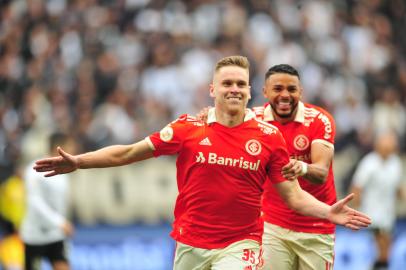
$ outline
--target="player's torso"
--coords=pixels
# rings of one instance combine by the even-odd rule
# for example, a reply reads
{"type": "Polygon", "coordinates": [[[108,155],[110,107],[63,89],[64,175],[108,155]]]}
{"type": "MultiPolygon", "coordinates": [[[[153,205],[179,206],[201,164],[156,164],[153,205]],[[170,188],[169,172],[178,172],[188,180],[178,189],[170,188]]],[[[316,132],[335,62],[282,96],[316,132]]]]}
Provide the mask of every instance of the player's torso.
{"type": "MultiPolygon", "coordinates": [[[[217,203],[215,207],[219,207],[218,203],[223,204],[222,207],[229,207],[241,200],[254,202],[254,198],[260,198],[262,191],[262,185],[266,177],[266,165],[268,162],[271,154],[271,150],[267,145],[267,135],[259,129],[256,121],[252,120],[244,123],[237,127],[233,128],[225,127],[217,123],[213,123],[209,125],[199,126],[194,127],[188,134],[183,143],[182,151],[179,154],[177,162],[178,170],[178,183],[180,192],[190,200],[216,201],[217,203]],[[205,192],[204,196],[199,196],[198,192],[205,192]]],[[[269,128],[270,132],[274,132],[269,128]]]]}
{"type": "MultiPolygon", "coordinates": [[[[303,112],[304,119],[300,122],[294,121],[282,124],[277,121],[270,121],[271,124],[277,127],[282,134],[286,142],[290,158],[300,160],[311,164],[311,146],[315,141],[320,140],[319,142],[327,142],[332,141],[333,123],[331,123],[325,114],[321,113],[318,109],[306,106],[303,112]]],[[[264,186],[263,209],[265,213],[265,220],[278,225],[291,229],[309,232],[331,233],[334,229],[331,223],[318,219],[303,216],[295,212],[289,208],[280,196],[274,185],[266,182],[264,186]]],[[[322,185],[313,183],[301,177],[297,178],[301,187],[321,201],[331,205],[336,201],[336,194],[332,166],[330,167],[326,182],[322,185]]]]}
{"type": "MultiPolygon", "coordinates": [[[[280,144],[281,137],[275,128],[266,123],[260,123],[254,119],[247,121],[236,127],[231,128],[220,125],[216,122],[209,124],[196,122],[186,123],[188,128],[180,127],[182,137],[177,160],[177,176],[179,192],[175,209],[175,221],[172,236],[179,241],[188,244],[205,248],[214,248],[221,247],[238,240],[249,238],[260,241],[262,228],[260,218],[262,187],[268,172],[268,168],[273,152],[272,143],[280,144]],[[273,135],[277,138],[274,142],[273,135]]],[[[176,123],[173,128],[176,135],[177,129],[176,123]]],[[[287,154],[283,160],[287,160],[287,154]]]]}
{"type": "MultiPolygon", "coordinates": [[[[285,140],[290,158],[303,161],[307,163],[312,163],[311,156],[311,148],[313,143],[323,143],[330,144],[331,147],[334,147],[334,124],[324,111],[317,107],[315,107],[305,104],[302,111],[303,117],[303,121],[292,121],[282,124],[275,120],[269,121],[269,123],[278,128],[285,140]]],[[[309,181],[299,177],[300,186],[313,194],[324,192],[324,185],[313,184],[309,181]]],[[[331,166],[327,177],[329,182],[333,182],[332,166],[331,166]]]]}

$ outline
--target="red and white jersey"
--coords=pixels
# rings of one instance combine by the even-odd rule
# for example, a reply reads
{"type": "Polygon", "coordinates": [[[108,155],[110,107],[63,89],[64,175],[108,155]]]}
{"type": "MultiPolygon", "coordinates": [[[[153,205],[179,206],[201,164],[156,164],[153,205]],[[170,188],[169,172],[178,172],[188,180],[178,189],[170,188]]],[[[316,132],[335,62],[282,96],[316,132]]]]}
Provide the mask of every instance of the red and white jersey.
{"type": "Polygon", "coordinates": [[[209,111],[207,124],[187,115],[182,116],[158,132],[146,138],[154,152],[154,156],[178,154],[176,165],[177,169],[177,183],[179,192],[174,211],[175,219],[171,236],[177,241],[195,247],[208,249],[223,248],[234,242],[244,239],[251,239],[261,242],[263,226],[261,217],[261,196],[263,192],[263,185],[268,176],[275,183],[285,181],[281,173],[281,168],[288,163],[289,159],[284,139],[278,129],[267,123],[257,120],[254,113],[248,109],[243,123],[233,128],[224,126],[216,122],[214,108],[209,111]]]}
{"type": "MultiPolygon", "coordinates": [[[[262,107],[253,108],[257,117],[277,127],[283,135],[286,142],[290,157],[304,162],[311,163],[311,145],[315,143],[321,143],[334,148],[335,126],[334,120],[330,114],[321,108],[310,104],[305,104],[299,101],[297,114],[294,121],[282,124],[274,120],[271,106],[268,104],[262,107]]],[[[264,184],[263,207],[264,221],[292,230],[302,232],[322,234],[327,234],[334,233],[335,229],[335,225],[327,220],[302,215],[290,209],[280,196],[275,187],[268,181],[264,184]]],[[[301,187],[319,200],[332,206],[336,201],[336,192],[334,182],[334,178],[331,164],[325,184],[314,184],[307,180],[300,177],[298,180],[301,187]]]]}

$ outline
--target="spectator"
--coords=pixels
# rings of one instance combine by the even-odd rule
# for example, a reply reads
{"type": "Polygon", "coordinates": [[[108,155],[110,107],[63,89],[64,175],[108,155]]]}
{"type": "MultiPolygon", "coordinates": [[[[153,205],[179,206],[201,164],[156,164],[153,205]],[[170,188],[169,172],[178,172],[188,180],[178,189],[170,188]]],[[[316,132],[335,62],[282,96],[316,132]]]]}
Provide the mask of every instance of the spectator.
{"type": "MultiPolygon", "coordinates": [[[[32,169],[32,162],[27,168],[24,176],[27,206],[25,214],[20,231],[21,237],[25,246],[25,270],[31,270],[36,269],[42,258],[49,260],[52,265],[54,270],[65,270],[69,269],[69,265],[67,255],[67,246],[66,239],[73,234],[74,229],[72,224],[67,218],[69,184],[67,175],[58,176],[57,181],[45,181],[43,176],[32,169]]],[[[56,146],[61,145],[74,152],[74,145],[72,139],[63,134],[55,133],[49,137],[49,150],[51,155],[56,155],[56,146]]]]}
{"type": "Polygon", "coordinates": [[[372,217],[373,221],[371,228],[374,234],[378,250],[378,255],[375,265],[375,270],[381,270],[388,269],[388,262],[389,252],[391,245],[391,235],[396,219],[396,195],[399,194],[402,177],[402,162],[397,152],[398,140],[396,133],[392,131],[383,131],[376,136],[374,146],[374,150],[366,155],[360,162],[353,177],[352,190],[355,194],[354,204],[362,211],[366,212],[372,217]]]}

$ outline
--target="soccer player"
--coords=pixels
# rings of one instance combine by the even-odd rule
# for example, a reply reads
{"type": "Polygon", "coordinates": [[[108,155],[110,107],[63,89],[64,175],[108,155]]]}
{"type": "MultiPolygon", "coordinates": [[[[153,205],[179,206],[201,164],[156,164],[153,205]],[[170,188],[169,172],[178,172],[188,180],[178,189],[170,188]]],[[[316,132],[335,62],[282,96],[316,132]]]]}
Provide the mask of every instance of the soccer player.
{"type": "Polygon", "coordinates": [[[171,235],[177,242],[174,264],[174,269],[183,270],[213,269],[217,270],[234,269],[256,269],[260,259],[260,245],[262,234],[262,224],[260,220],[260,210],[262,186],[268,176],[291,207],[304,214],[325,218],[353,229],[357,229],[370,225],[370,219],[365,215],[348,207],[347,202],[352,199],[351,195],[331,206],[320,202],[301,189],[296,180],[288,181],[282,176],[282,167],[290,161],[284,140],[277,128],[267,123],[256,120],[252,111],[245,109],[250,96],[249,75],[249,61],[243,56],[232,56],[221,59],[216,65],[209,94],[214,98],[215,107],[209,113],[208,119],[205,123],[187,115],[182,116],[158,132],[132,145],[115,145],[79,155],[72,155],[59,148],[59,156],[43,159],[36,162],[35,169],[40,172],[46,172],[45,177],[71,172],[77,169],[108,167],[123,165],[162,155],[177,155],[177,182],[179,191],[174,212],[175,218],[171,235]]]}
{"type": "MultiPolygon", "coordinates": [[[[41,261],[43,258],[49,260],[54,270],[68,270],[69,266],[67,256],[66,238],[74,233],[74,228],[70,221],[66,218],[68,203],[69,184],[67,175],[58,175],[56,181],[46,181],[43,175],[37,172],[32,168],[34,164],[30,164],[26,170],[24,179],[27,204],[26,212],[20,230],[20,234],[25,246],[25,269],[28,270],[40,269],[41,261]]],[[[66,135],[61,133],[53,133],[49,139],[49,144],[50,154],[57,155],[57,146],[62,146],[71,152],[74,146],[73,140],[66,135]]]]}
{"type": "MultiPolygon", "coordinates": [[[[283,175],[289,179],[297,177],[301,187],[319,200],[329,205],[333,205],[336,201],[336,194],[332,166],[334,150],[335,125],[332,116],[322,108],[301,102],[302,88],[298,71],[289,65],[283,64],[271,67],[266,73],[263,94],[269,100],[265,106],[254,108],[258,118],[277,127],[284,137],[290,157],[290,162],[283,169],[283,175]]],[[[335,224],[325,218],[306,216],[290,208],[271,181],[265,181],[262,207],[264,222],[263,246],[265,263],[263,269],[283,269],[287,270],[306,269],[332,269],[334,258],[334,242],[335,224]]]]}

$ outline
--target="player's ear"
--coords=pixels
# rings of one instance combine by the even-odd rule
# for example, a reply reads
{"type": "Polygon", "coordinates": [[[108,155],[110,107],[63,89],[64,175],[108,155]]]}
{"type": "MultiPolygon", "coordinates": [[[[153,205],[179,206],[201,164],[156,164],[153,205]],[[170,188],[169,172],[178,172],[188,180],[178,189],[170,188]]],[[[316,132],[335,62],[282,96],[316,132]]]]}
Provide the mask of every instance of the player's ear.
{"type": "Polygon", "coordinates": [[[210,96],[214,98],[215,97],[214,88],[214,86],[212,82],[209,86],[209,90],[210,96]]]}
{"type": "Polygon", "coordinates": [[[247,98],[248,98],[249,101],[251,98],[251,87],[249,84],[248,89],[249,89],[247,98]]]}
{"type": "Polygon", "coordinates": [[[264,86],[263,85],[262,90],[263,96],[266,98],[268,98],[267,95],[266,87],[264,86]]]}

